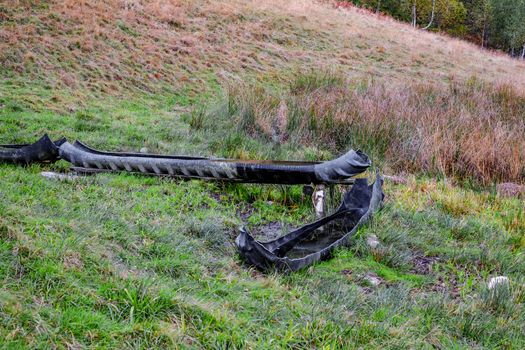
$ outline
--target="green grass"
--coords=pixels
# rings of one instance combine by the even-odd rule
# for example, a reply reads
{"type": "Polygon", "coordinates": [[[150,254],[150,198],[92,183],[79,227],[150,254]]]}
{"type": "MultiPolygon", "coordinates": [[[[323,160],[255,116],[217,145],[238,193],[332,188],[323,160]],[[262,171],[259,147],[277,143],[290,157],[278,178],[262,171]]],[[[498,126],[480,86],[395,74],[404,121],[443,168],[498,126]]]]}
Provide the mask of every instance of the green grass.
{"type": "MultiPolygon", "coordinates": [[[[304,198],[301,187],[287,187],[210,183],[114,174],[100,175],[62,182],[45,179],[39,173],[44,170],[66,171],[68,164],[62,161],[53,165],[22,167],[0,164],[0,348],[289,348],[293,349],[404,348],[485,348],[518,349],[525,347],[525,316],[523,202],[517,199],[502,199],[487,191],[463,189],[420,177],[405,185],[394,186],[386,182],[386,205],[370,224],[359,231],[351,247],[337,251],[332,259],[292,274],[262,274],[247,267],[238,259],[233,243],[238,227],[244,224],[255,227],[277,221],[290,228],[314,219],[310,198],[304,198]],[[512,284],[507,298],[494,300],[486,293],[488,278],[498,275],[508,275],[512,284]],[[415,268],[418,257],[432,257],[433,264],[425,271],[415,268]],[[372,250],[365,243],[369,234],[375,234],[383,244],[372,250]],[[366,277],[372,274],[382,279],[379,287],[370,287],[366,277]]],[[[77,138],[99,148],[115,150],[137,150],[143,146],[154,152],[199,154],[251,158],[292,158],[321,159],[333,156],[327,149],[285,144],[279,145],[244,133],[224,111],[209,112],[198,101],[213,102],[208,95],[193,99],[184,94],[165,96],[136,96],[129,99],[87,100],[85,108],[69,113],[23,102],[26,90],[13,90],[2,102],[0,132],[2,142],[29,142],[47,130],[55,137],[77,138]]]]}
{"type": "MultiPolygon", "coordinates": [[[[243,265],[233,244],[239,227],[246,224],[255,231],[279,222],[285,231],[314,219],[311,202],[298,187],[211,183],[109,173],[59,182],[41,177],[40,171],[68,172],[69,164],[63,161],[50,165],[23,167],[0,164],[0,349],[280,349],[525,349],[525,209],[523,200],[499,198],[490,187],[482,188],[471,172],[454,169],[427,169],[400,186],[385,182],[386,201],[383,210],[355,236],[350,247],[335,251],[333,258],[292,274],[262,273],[243,265]],[[488,291],[489,278],[500,275],[510,277],[510,290],[488,291]],[[372,250],[365,242],[373,233],[382,243],[372,250]],[[450,186],[456,172],[468,187],[450,186]],[[377,277],[381,283],[371,287],[370,277],[377,277]],[[440,174],[436,181],[427,174],[440,174]]],[[[150,152],[205,155],[249,159],[329,159],[350,146],[363,149],[385,170],[389,153],[398,164],[391,169],[421,171],[425,166],[405,167],[409,159],[389,150],[394,143],[417,147],[409,133],[422,115],[442,123],[445,130],[469,110],[474,118],[469,128],[459,122],[457,131],[471,135],[481,121],[489,121],[488,132],[510,124],[494,136],[515,135],[514,141],[496,145],[518,149],[513,162],[500,151],[497,158],[521,169],[519,146],[525,102],[509,85],[486,91],[480,81],[466,78],[475,74],[493,82],[512,75],[519,86],[519,66],[469,49],[459,56],[457,44],[412,33],[416,44],[405,45],[394,22],[376,22],[361,14],[326,12],[317,2],[305,7],[245,3],[183,2],[181,18],[167,8],[116,2],[89,2],[84,7],[68,2],[28,1],[0,7],[1,35],[5,39],[0,68],[0,143],[31,142],[47,131],[54,139],[64,136],[104,150],[137,151],[145,146],[150,152]],[[379,131],[341,123],[339,117],[363,116],[363,127],[380,115],[379,131]],[[287,103],[289,120],[285,126],[278,117],[283,101],[287,103]],[[437,45],[444,50],[424,58],[429,45],[437,45]],[[335,67],[335,72],[317,72],[318,67],[335,67]],[[221,88],[225,80],[234,88],[221,88]]],[[[474,135],[469,154],[478,156],[488,141],[474,135]]],[[[439,165],[455,164],[461,168],[466,164],[459,149],[439,165]]],[[[473,157],[485,167],[485,156],[473,157]]],[[[514,172],[514,179],[523,179],[523,173],[514,172]]]]}
{"type": "MultiPolygon", "coordinates": [[[[226,195],[219,186],[196,181],[180,182],[122,175],[104,175],[66,183],[46,180],[39,175],[40,167],[25,169],[2,165],[0,172],[2,179],[1,267],[3,279],[1,312],[3,339],[12,346],[42,347],[75,343],[99,347],[163,347],[167,346],[222,347],[348,347],[388,345],[392,347],[423,346],[431,335],[441,345],[453,344],[466,347],[477,344],[489,347],[502,346],[508,342],[518,349],[521,345],[523,291],[517,284],[522,281],[524,264],[518,260],[500,270],[459,265],[454,261],[456,241],[445,239],[455,226],[454,220],[436,208],[420,215],[389,202],[371,225],[360,232],[353,248],[341,250],[331,260],[291,275],[263,275],[242,267],[231,244],[236,228],[240,223],[236,209],[244,204],[237,194],[226,195]],[[364,247],[362,239],[372,231],[386,244],[395,246],[398,252],[419,250],[433,242],[431,255],[446,250],[432,275],[420,275],[392,262],[378,262],[376,256],[364,247]],[[521,312],[483,309],[483,280],[495,273],[507,273],[513,279],[515,307],[521,312]],[[383,285],[370,291],[359,275],[374,272],[384,280],[383,285]],[[461,295],[452,297],[449,291],[431,292],[438,278],[443,278],[447,288],[458,288],[461,295]],[[393,239],[395,230],[406,232],[393,239]],[[341,271],[352,271],[350,278],[341,271]]],[[[488,241],[491,250],[502,252],[509,247],[488,241]]],[[[260,221],[274,219],[274,214],[260,221]]],[[[387,188],[390,195],[397,189],[387,188]]]]}

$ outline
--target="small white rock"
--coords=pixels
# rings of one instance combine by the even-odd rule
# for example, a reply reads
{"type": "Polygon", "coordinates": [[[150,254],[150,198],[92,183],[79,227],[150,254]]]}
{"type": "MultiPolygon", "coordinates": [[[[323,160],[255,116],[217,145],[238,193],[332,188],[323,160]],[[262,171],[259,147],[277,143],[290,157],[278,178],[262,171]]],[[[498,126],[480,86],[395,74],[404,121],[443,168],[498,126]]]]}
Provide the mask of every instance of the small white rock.
{"type": "Polygon", "coordinates": [[[149,151],[147,147],[142,147],[139,152],[142,153],[148,153],[149,151]]]}
{"type": "Polygon", "coordinates": [[[377,236],[375,234],[371,234],[373,235],[368,236],[366,241],[368,246],[372,249],[373,249],[377,248],[380,244],[380,243],[377,236]]]}
{"type": "Polygon", "coordinates": [[[498,288],[509,288],[510,286],[510,281],[508,277],[504,276],[498,276],[490,279],[488,285],[488,289],[490,290],[494,290],[498,288]]]}
{"type": "Polygon", "coordinates": [[[374,287],[378,287],[381,283],[381,279],[379,277],[369,274],[365,276],[364,279],[367,283],[374,287]]]}
{"type": "Polygon", "coordinates": [[[45,178],[53,180],[66,181],[71,180],[73,181],[79,178],[79,176],[78,175],[64,174],[53,172],[41,172],[41,176],[45,177],[45,178]]]}

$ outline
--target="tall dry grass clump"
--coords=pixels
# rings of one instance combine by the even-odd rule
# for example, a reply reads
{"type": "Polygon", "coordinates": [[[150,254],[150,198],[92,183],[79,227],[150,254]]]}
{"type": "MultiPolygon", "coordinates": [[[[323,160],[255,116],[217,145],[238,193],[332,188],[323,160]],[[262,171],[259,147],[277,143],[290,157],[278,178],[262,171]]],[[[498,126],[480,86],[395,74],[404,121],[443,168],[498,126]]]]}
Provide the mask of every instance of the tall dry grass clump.
{"type": "Polygon", "coordinates": [[[502,84],[498,85],[484,83],[474,78],[462,83],[452,82],[447,86],[426,83],[406,85],[369,80],[348,81],[333,73],[310,72],[306,74],[298,74],[284,92],[276,93],[258,86],[238,86],[229,89],[229,114],[236,116],[242,129],[252,135],[262,135],[278,142],[288,141],[306,145],[315,145],[329,149],[334,152],[341,152],[350,146],[363,149],[395,170],[416,172],[421,171],[442,174],[459,178],[469,178],[485,184],[500,181],[525,182],[525,96],[517,92],[509,85],[502,84]]]}

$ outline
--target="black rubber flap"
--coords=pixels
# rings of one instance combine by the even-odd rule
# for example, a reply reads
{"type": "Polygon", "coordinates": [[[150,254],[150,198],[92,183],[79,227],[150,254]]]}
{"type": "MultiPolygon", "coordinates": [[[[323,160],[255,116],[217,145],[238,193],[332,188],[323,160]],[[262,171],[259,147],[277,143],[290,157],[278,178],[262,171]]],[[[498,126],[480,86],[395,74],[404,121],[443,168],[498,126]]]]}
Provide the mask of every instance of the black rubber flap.
{"type": "Polygon", "coordinates": [[[346,193],[340,206],[333,214],[297,229],[277,239],[267,242],[259,242],[252,236],[246,228],[242,228],[236,240],[236,244],[241,257],[249,264],[263,270],[273,269],[295,271],[329,257],[335,248],[348,245],[351,238],[360,226],[365,224],[380,207],[384,197],[381,178],[377,172],[375,184],[368,185],[367,179],[357,179],[351,190],[346,193]]]}
{"type": "Polygon", "coordinates": [[[0,162],[20,164],[26,164],[48,162],[56,161],[59,157],[59,151],[58,147],[66,141],[65,139],[61,139],[55,142],[52,141],[47,134],[46,134],[33,144],[11,145],[0,145],[0,162]]]}
{"type": "Polygon", "coordinates": [[[350,183],[352,177],[365,171],[370,165],[370,159],[363,152],[351,150],[337,159],[325,162],[275,161],[238,160],[182,156],[176,156],[128,153],[106,152],[93,149],[77,141],[72,144],[67,142],[60,146],[60,156],[71,163],[76,167],[81,167],[87,170],[92,169],[103,171],[123,171],[155,175],[239,182],[285,184],[311,184],[350,183]]]}

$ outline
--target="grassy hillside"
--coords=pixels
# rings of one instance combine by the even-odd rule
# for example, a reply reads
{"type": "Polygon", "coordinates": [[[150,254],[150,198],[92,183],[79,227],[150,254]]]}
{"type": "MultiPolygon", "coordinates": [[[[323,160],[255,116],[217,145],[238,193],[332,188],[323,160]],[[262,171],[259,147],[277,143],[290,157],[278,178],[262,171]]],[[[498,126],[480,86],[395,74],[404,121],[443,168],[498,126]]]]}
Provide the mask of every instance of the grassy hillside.
{"type": "Polygon", "coordinates": [[[288,230],[314,218],[310,198],[305,198],[300,187],[219,184],[112,174],[60,181],[43,178],[40,171],[67,171],[67,162],[24,168],[0,164],[0,348],[268,348],[377,348],[484,348],[521,349],[525,347],[525,205],[523,199],[497,196],[492,185],[500,181],[524,182],[525,64],[446,37],[413,30],[409,26],[354,10],[335,9],[329,2],[293,1],[95,1],[23,1],[0,3],[0,143],[27,142],[46,132],[110,150],[137,150],[144,146],[154,152],[196,154],[245,158],[328,159],[348,147],[363,148],[386,173],[412,173],[404,184],[385,183],[386,205],[369,226],[360,229],[351,247],[338,251],[332,259],[294,274],[262,274],[243,265],[232,246],[238,227],[245,224],[259,231],[277,227],[288,230]],[[488,290],[489,279],[500,274],[511,278],[510,290],[495,294],[488,290]],[[365,243],[374,234],[382,244],[373,250],[365,243]],[[379,278],[380,286],[371,286],[370,277],[379,278]]]}
{"type": "Polygon", "coordinates": [[[26,0],[17,2],[3,2],[0,6],[0,60],[3,77],[12,79],[13,86],[23,85],[22,77],[29,77],[51,91],[34,91],[34,84],[27,93],[41,97],[43,101],[26,99],[26,103],[37,102],[73,107],[89,92],[99,98],[108,94],[117,95],[130,91],[145,92],[172,92],[196,84],[194,94],[207,85],[206,75],[217,79],[230,78],[247,73],[257,74],[267,72],[285,80],[290,67],[315,68],[323,67],[340,68],[349,76],[369,75],[392,78],[402,81],[435,81],[462,80],[475,76],[491,82],[507,82],[522,90],[525,86],[524,63],[499,55],[479,51],[474,45],[442,36],[414,30],[410,26],[353,9],[335,9],[330,4],[296,0],[284,2],[268,0],[258,1],[185,1],[179,0],[157,1],[119,0],[99,1],[73,1],[26,0]],[[57,88],[61,94],[52,93],[57,88]]]}

